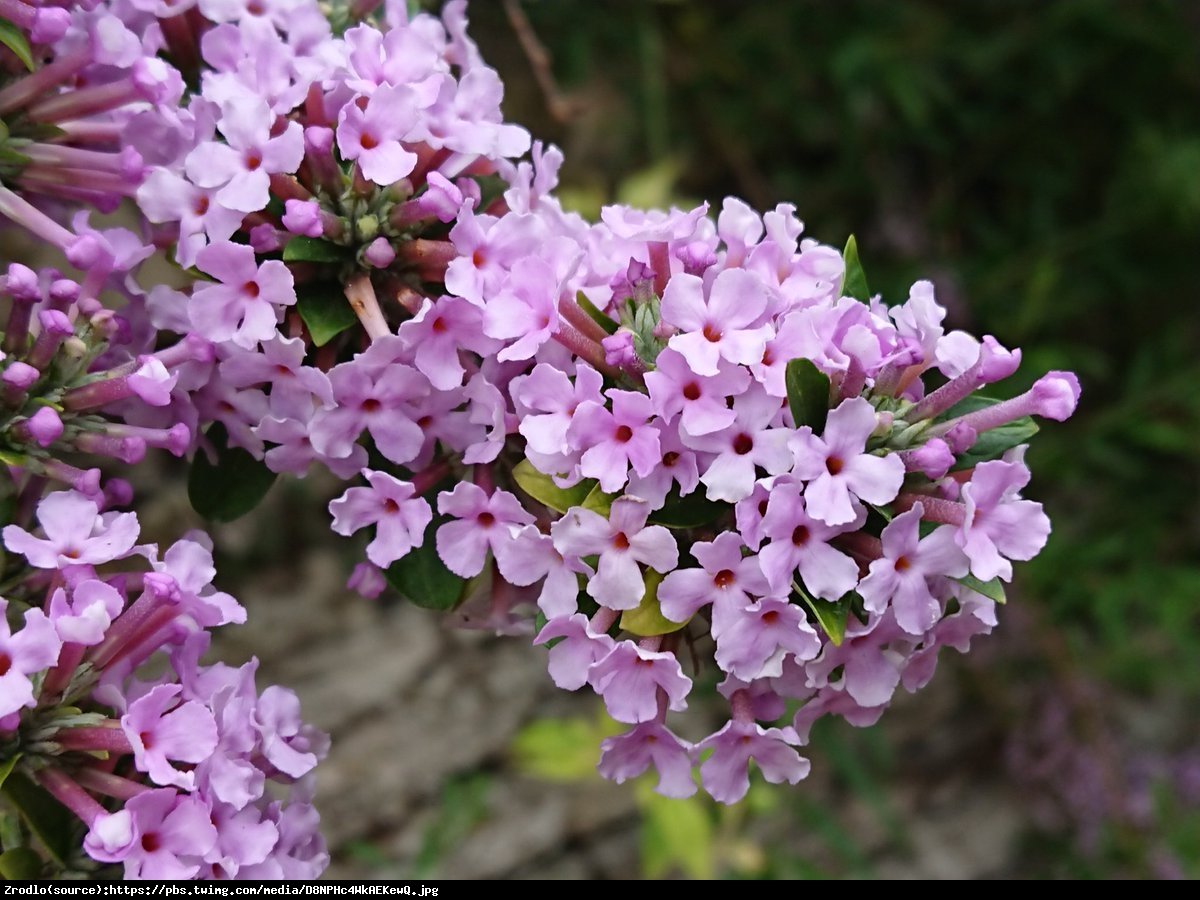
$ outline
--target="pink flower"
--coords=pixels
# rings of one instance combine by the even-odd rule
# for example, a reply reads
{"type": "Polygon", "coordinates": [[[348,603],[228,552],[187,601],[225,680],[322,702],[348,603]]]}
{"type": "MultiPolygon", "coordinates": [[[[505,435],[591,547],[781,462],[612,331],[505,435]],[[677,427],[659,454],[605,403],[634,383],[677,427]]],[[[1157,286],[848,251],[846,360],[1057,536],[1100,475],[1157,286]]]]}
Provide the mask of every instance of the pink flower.
{"type": "Polygon", "coordinates": [[[701,777],[704,787],[715,800],[727,804],[735,803],[743,797],[749,788],[748,766],[752,758],[766,780],[777,784],[785,781],[793,785],[806,777],[810,769],[810,761],[801,757],[790,744],[796,743],[796,735],[791,729],[763,728],[755,722],[742,722],[731,720],[725,726],[696,745],[696,754],[711,749],[713,754],[701,765],[701,777]]]}
{"type": "Polygon", "coordinates": [[[84,844],[84,850],[94,859],[104,862],[122,862],[127,879],[162,880],[190,879],[198,873],[204,856],[216,843],[217,835],[208,805],[197,795],[182,795],[169,787],[140,793],[128,800],[122,810],[95,818],[84,844]]]}
{"type": "Polygon", "coordinates": [[[347,103],[341,110],[337,132],[338,148],[345,159],[357,160],[364,177],[380,185],[390,185],[412,172],[418,157],[402,145],[401,141],[408,136],[418,118],[417,98],[409,87],[384,85],[375,89],[368,102],[363,98],[347,103]]]}
{"type": "Polygon", "coordinates": [[[24,555],[30,564],[38,568],[63,568],[79,565],[99,565],[127,556],[140,534],[136,514],[126,513],[100,515],[98,506],[94,501],[75,491],[58,491],[48,495],[38,504],[37,519],[47,537],[40,540],[16,525],[6,526],[3,531],[5,545],[10,551],[24,555]]]}
{"type": "Polygon", "coordinates": [[[691,436],[700,436],[724,429],[733,423],[736,414],[729,408],[728,399],[743,394],[750,382],[750,375],[744,368],[726,365],[715,375],[706,377],[695,373],[681,354],[668,348],[659,354],[655,363],[656,369],[645,374],[645,381],[656,412],[666,421],[681,413],[681,428],[691,436]]]}
{"type": "Polygon", "coordinates": [[[586,477],[597,479],[605,492],[616,492],[628,481],[628,471],[631,465],[638,475],[648,476],[661,460],[658,432],[647,422],[653,414],[652,403],[646,395],[635,392],[610,389],[605,394],[611,402],[611,411],[596,401],[585,401],[579,405],[567,430],[567,440],[572,447],[583,451],[578,470],[586,477]]]}
{"type": "Polygon", "coordinates": [[[662,691],[671,710],[681,711],[687,707],[686,699],[693,682],[683,674],[678,658],[671,653],[649,651],[630,641],[618,642],[610,653],[590,668],[589,680],[596,692],[603,697],[610,716],[617,721],[633,724],[655,720],[658,712],[658,694],[662,691]]]}
{"type": "Polygon", "coordinates": [[[747,682],[781,674],[784,656],[789,654],[799,661],[808,661],[821,651],[821,640],[809,624],[801,608],[784,600],[766,598],[756,602],[737,606],[723,605],[714,611],[713,633],[717,641],[716,660],[721,669],[747,682]]]}
{"type": "Polygon", "coordinates": [[[700,479],[706,486],[708,499],[737,503],[750,495],[754,488],[758,466],[773,476],[786,472],[792,464],[792,456],[788,448],[790,430],[770,427],[780,412],[780,401],[756,386],[734,400],[734,422],[724,430],[700,436],[683,433],[683,442],[690,447],[716,455],[705,469],[700,479]]]}
{"type": "Polygon", "coordinates": [[[502,558],[513,544],[516,530],[521,526],[533,524],[533,516],[523,509],[516,497],[507,491],[496,490],[489,496],[477,485],[463,482],[456,485],[452,492],[443,492],[439,495],[438,508],[441,514],[455,517],[456,521],[447,522],[438,529],[436,539],[439,556],[450,570],[461,577],[470,578],[482,571],[489,549],[497,559],[502,558]]]}
{"type": "Polygon", "coordinates": [[[667,797],[684,798],[692,796],[697,790],[692,776],[691,745],[675,735],[660,722],[643,722],[625,733],[604,739],[601,745],[602,752],[598,768],[602,775],[619,784],[638,776],[653,766],[659,775],[657,792],[667,797]]]}
{"type": "Polygon", "coordinates": [[[747,365],[761,361],[764,349],[773,332],[769,325],[758,324],[766,312],[768,303],[767,287],[752,273],[739,269],[727,269],[718,274],[708,291],[699,277],[685,274],[675,275],[668,284],[662,299],[661,309],[663,321],[680,329],[682,333],[670,338],[669,346],[683,356],[696,374],[706,376],[718,375],[718,359],[747,365]]]}
{"type": "Polygon", "coordinates": [[[939,601],[930,588],[931,579],[964,576],[968,569],[966,557],[955,542],[955,528],[939,527],[923,539],[918,536],[923,507],[918,502],[912,509],[896,517],[882,532],[883,556],[871,563],[869,573],[857,586],[868,611],[882,615],[890,603],[898,625],[911,635],[922,635],[938,620],[942,611],[939,601]]]}
{"type": "Polygon", "coordinates": [[[286,264],[278,260],[269,260],[258,265],[253,249],[245,245],[224,242],[207,246],[197,254],[197,267],[220,280],[218,284],[207,284],[195,290],[188,302],[188,315],[195,330],[213,342],[230,341],[247,350],[254,350],[259,342],[270,341],[275,335],[279,307],[290,306],[297,302],[292,275],[286,264]]]}
{"type": "Polygon", "coordinates": [[[861,520],[846,527],[832,527],[808,515],[803,497],[795,484],[779,481],[772,489],[766,514],[762,522],[764,535],[770,542],[759,551],[759,558],[763,571],[773,588],[781,594],[789,591],[793,573],[798,569],[807,588],[818,597],[832,601],[838,599],[858,584],[858,565],[852,558],[828,545],[829,541],[838,534],[861,527],[861,520]]]}
{"type": "Polygon", "coordinates": [[[538,645],[556,641],[548,653],[548,669],[553,681],[560,689],[574,691],[586,684],[593,664],[609,655],[616,643],[606,633],[593,631],[587,616],[576,613],[551,618],[536,637],[533,644],[538,645]]]}
{"type": "Polygon", "coordinates": [[[415,488],[411,483],[401,481],[386,473],[363,469],[362,474],[371,487],[353,487],[329,504],[335,533],[347,536],[367,526],[375,525],[375,537],[367,548],[367,557],[377,566],[384,569],[423,543],[425,529],[432,520],[432,509],[423,498],[415,495],[415,488]]]}
{"type": "Polygon", "coordinates": [[[1011,560],[1030,560],[1043,548],[1050,532],[1050,523],[1040,503],[1019,498],[1019,492],[1030,480],[1030,470],[1020,463],[995,460],[979,464],[975,469],[971,481],[964,485],[961,492],[965,507],[964,521],[955,538],[970,560],[972,574],[984,581],[999,577],[1008,582],[1012,577],[1011,560]]]}
{"type": "Polygon", "coordinates": [[[599,603],[615,611],[633,608],[639,604],[645,589],[643,575],[638,563],[644,563],[662,574],[674,569],[678,562],[678,549],[674,538],[665,527],[645,525],[650,510],[647,504],[634,498],[622,498],[613,502],[609,519],[580,506],[571,509],[550,528],[555,547],[566,557],[598,555],[597,574],[588,581],[587,592],[599,603]]]}
{"type": "Polygon", "coordinates": [[[171,765],[171,760],[186,763],[200,763],[216,749],[218,741],[216,723],[211,713],[201,704],[195,701],[177,702],[182,687],[176,684],[158,685],[133,702],[121,720],[121,726],[133,749],[135,764],[140,771],[146,772],[156,784],[190,790],[194,787],[195,773],[182,771],[171,765]]]}
{"type": "Polygon", "coordinates": [[[828,525],[835,526],[852,522],[859,513],[854,500],[861,499],[876,505],[888,503],[896,497],[904,477],[904,463],[894,454],[879,456],[865,452],[866,442],[877,424],[877,416],[871,403],[860,397],[845,400],[829,414],[822,438],[817,437],[805,426],[792,438],[791,445],[795,458],[794,475],[806,481],[805,496],[809,514],[828,525]]]}
{"type": "Polygon", "coordinates": [[[62,643],[53,625],[39,608],[25,611],[24,625],[16,634],[12,633],[6,617],[8,601],[0,599],[0,717],[7,716],[23,708],[36,705],[30,677],[54,665],[58,658],[62,643]]]}
{"type": "Polygon", "coordinates": [[[699,542],[692,545],[691,552],[703,569],[681,569],[670,572],[659,586],[658,597],[663,615],[674,622],[686,622],[701,608],[712,603],[733,609],[751,602],[752,596],[761,597],[772,592],[762,573],[756,556],[742,557],[744,544],[738,533],[724,532],[710,542],[699,542]]]}

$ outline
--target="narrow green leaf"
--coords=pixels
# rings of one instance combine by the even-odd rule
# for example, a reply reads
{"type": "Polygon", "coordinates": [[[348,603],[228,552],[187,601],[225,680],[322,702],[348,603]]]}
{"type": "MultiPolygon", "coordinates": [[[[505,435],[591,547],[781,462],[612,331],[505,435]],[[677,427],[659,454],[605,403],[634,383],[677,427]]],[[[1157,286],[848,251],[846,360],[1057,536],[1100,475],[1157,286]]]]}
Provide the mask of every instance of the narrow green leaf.
{"type": "Polygon", "coordinates": [[[651,514],[647,520],[652,524],[660,524],[669,528],[682,529],[693,528],[713,523],[724,513],[730,510],[729,504],[708,499],[703,489],[698,489],[685,496],[680,496],[677,487],[673,487],[662,507],[651,514]]]}
{"type": "Polygon", "coordinates": [[[399,593],[416,606],[441,611],[453,609],[462,599],[467,582],[446,568],[436,550],[435,534],[438,523],[436,519],[427,529],[423,544],[390,566],[385,572],[386,579],[399,593]]]}
{"type": "Polygon", "coordinates": [[[334,282],[318,282],[297,288],[297,309],[317,347],[323,346],[339,334],[357,323],[357,318],[340,288],[334,282]]]}
{"type": "Polygon", "coordinates": [[[18,752],[11,757],[0,764],[0,789],[2,789],[5,782],[8,778],[16,765],[20,760],[23,754],[18,752]]]}
{"type": "Polygon", "coordinates": [[[594,305],[582,291],[577,293],[577,303],[583,311],[609,334],[614,334],[618,328],[618,323],[594,305]]]}
{"type": "Polygon", "coordinates": [[[849,614],[855,594],[850,593],[833,602],[812,597],[794,581],[793,588],[814,615],[818,623],[835,646],[840,646],[844,638],[849,614]]]}
{"type": "Polygon", "coordinates": [[[952,579],[968,588],[1000,604],[1006,604],[1006,594],[1003,582],[997,577],[987,582],[983,581],[969,574],[963,577],[952,579]]]}
{"type": "Polygon", "coordinates": [[[32,72],[35,67],[30,44],[26,36],[18,27],[8,20],[0,19],[0,43],[12,51],[26,68],[32,72]]]}
{"type": "Polygon", "coordinates": [[[823,433],[829,409],[830,379],[809,360],[801,358],[788,362],[785,371],[785,384],[788,402],[796,427],[810,426],[817,435],[823,433]]]}
{"type": "Polygon", "coordinates": [[[283,252],[283,261],[324,262],[340,262],[347,261],[350,256],[348,248],[319,238],[314,238],[300,235],[292,237],[284,247],[283,252]]]}
{"type": "Polygon", "coordinates": [[[20,773],[12,773],[5,782],[2,791],[5,798],[18,812],[28,827],[57,862],[64,865],[73,847],[78,848],[78,842],[75,838],[75,820],[72,814],[46,791],[20,773]]]}
{"type": "Polygon", "coordinates": [[[245,450],[228,446],[226,429],[217,422],[206,433],[216,450],[217,460],[214,465],[204,452],[197,452],[192,464],[188,481],[188,495],[193,508],[207,519],[217,522],[229,522],[241,517],[256,507],[266,494],[276,479],[276,474],[245,450]]]}
{"type": "Polygon", "coordinates": [[[36,852],[27,847],[15,847],[0,854],[0,874],[6,880],[30,880],[39,878],[43,870],[43,862],[36,852]]]}
{"type": "Polygon", "coordinates": [[[574,506],[582,505],[596,486],[596,481],[589,479],[583,480],[569,488],[561,488],[556,485],[551,477],[537,470],[527,460],[523,460],[514,467],[513,476],[518,486],[530,497],[547,507],[561,513],[574,506]]]}
{"type": "Polygon", "coordinates": [[[870,293],[866,277],[859,256],[855,235],[850,235],[847,241],[844,252],[845,272],[841,294],[850,297],[866,302],[870,299],[870,293]]]}
{"type": "Polygon", "coordinates": [[[645,591],[638,607],[624,611],[620,620],[620,627],[624,630],[643,637],[662,635],[677,631],[685,626],[688,622],[675,622],[665,617],[662,613],[657,595],[658,588],[665,576],[652,569],[646,569],[644,573],[645,591]]]}

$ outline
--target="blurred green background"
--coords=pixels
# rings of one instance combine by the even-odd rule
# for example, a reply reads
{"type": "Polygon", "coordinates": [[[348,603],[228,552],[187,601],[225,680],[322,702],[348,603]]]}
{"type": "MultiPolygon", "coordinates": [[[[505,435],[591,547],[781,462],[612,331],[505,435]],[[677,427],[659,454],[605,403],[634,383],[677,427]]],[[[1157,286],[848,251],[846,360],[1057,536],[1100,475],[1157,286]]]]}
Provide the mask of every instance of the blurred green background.
{"type": "MultiPolygon", "coordinates": [[[[933,713],[922,712],[923,695],[901,704],[884,721],[909,716],[949,736],[942,746],[925,734],[914,748],[902,724],[861,733],[837,726],[817,730],[813,768],[833,766],[832,793],[765,791],[742,812],[646,810],[643,863],[649,872],[767,877],[881,874],[874,845],[903,853],[907,797],[958,777],[978,778],[1019,810],[1017,853],[990,874],[1022,876],[1200,876],[1200,205],[1200,4],[1188,2],[780,2],[523,0],[471,4],[473,34],[507,83],[506,114],[564,149],[563,200],[588,215],[614,200],[661,205],[738,195],[760,209],[795,202],[811,236],[837,246],[855,232],[873,288],[900,302],[914,278],[931,277],[953,324],[1024,348],[1024,364],[1009,389],[1019,391],[1049,367],[1074,369],[1084,385],[1082,406],[1069,424],[1048,423],[1031,451],[1034,496],[1044,501],[1056,525],[1049,547],[1035,563],[1021,568],[998,632],[966,660],[946,659],[936,681],[949,683],[933,713]]],[[[570,736],[548,725],[522,736],[534,770],[556,755],[570,736]]]]}

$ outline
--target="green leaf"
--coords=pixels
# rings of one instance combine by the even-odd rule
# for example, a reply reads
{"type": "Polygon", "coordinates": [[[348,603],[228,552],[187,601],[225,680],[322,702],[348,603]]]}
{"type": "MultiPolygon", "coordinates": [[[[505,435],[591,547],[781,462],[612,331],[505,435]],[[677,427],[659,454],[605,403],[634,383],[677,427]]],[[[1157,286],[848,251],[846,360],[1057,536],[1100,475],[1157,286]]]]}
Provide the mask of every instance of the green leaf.
{"type": "Polygon", "coordinates": [[[228,446],[226,428],[217,422],[207,431],[207,436],[216,450],[217,460],[215,466],[204,452],[197,452],[192,464],[188,481],[188,495],[193,508],[205,518],[217,522],[230,522],[253,510],[264,497],[276,479],[276,474],[244,449],[228,446]]]}
{"type": "Polygon", "coordinates": [[[613,501],[618,498],[619,494],[613,494],[605,493],[597,484],[588,494],[582,503],[582,507],[595,512],[607,518],[610,514],[613,501]]]}
{"type": "Polygon", "coordinates": [[[642,859],[645,876],[652,879],[662,878],[677,868],[690,878],[707,880],[714,878],[717,855],[715,845],[715,831],[708,804],[700,795],[683,800],[664,797],[654,793],[649,782],[643,781],[638,784],[638,799],[643,815],[642,846],[642,859]]]}
{"type": "Polygon", "coordinates": [[[452,610],[462,599],[467,582],[447,568],[436,551],[435,532],[438,524],[436,520],[427,528],[424,543],[390,566],[384,573],[387,580],[399,593],[416,606],[439,611],[452,610]]]}
{"type": "Polygon", "coordinates": [[[794,581],[793,588],[816,618],[819,625],[835,646],[840,646],[844,639],[848,618],[855,595],[851,592],[834,602],[812,597],[794,581]]]}
{"type": "Polygon", "coordinates": [[[584,312],[599,325],[610,335],[615,333],[618,329],[618,323],[594,305],[582,291],[577,293],[577,303],[584,312]]]}
{"type": "Polygon", "coordinates": [[[348,260],[350,256],[348,249],[342,246],[323,239],[304,236],[295,236],[288,241],[283,250],[283,261],[321,262],[343,262],[348,260]]]}
{"type": "Polygon", "coordinates": [[[654,511],[648,518],[649,523],[663,525],[669,528],[683,529],[694,528],[712,523],[731,508],[728,504],[708,499],[703,490],[698,489],[686,496],[680,496],[677,486],[672,488],[661,509],[654,511]]]}
{"type": "MultiPolygon", "coordinates": [[[[1031,417],[1026,416],[980,434],[972,447],[956,457],[955,470],[970,468],[980,463],[998,458],[1010,449],[1028,442],[1041,429],[1031,417]]],[[[997,399],[973,394],[961,401],[941,416],[937,421],[942,422],[986,408],[1001,402],[997,399]]]]}
{"type": "Polygon", "coordinates": [[[806,425],[811,427],[816,434],[823,433],[829,409],[830,379],[808,359],[799,358],[788,362],[785,371],[785,384],[789,406],[797,428],[806,425]]]}
{"type": "Polygon", "coordinates": [[[870,293],[866,277],[859,257],[856,239],[854,235],[850,235],[847,241],[844,252],[845,272],[841,294],[850,297],[866,302],[870,299],[870,293]]]}
{"type": "Polygon", "coordinates": [[[11,757],[0,764],[0,789],[2,789],[5,782],[12,773],[14,768],[21,758],[23,754],[18,752],[11,757]]]}
{"type": "Polygon", "coordinates": [[[7,880],[28,880],[40,878],[43,870],[43,862],[36,852],[27,847],[15,847],[0,854],[0,875],[7,880]]]}
{"type": "Polygon", "coordinates": [[[56,862],[64,865],[73,848],[78,848],[78,842],[75,838],[75,820],[73,815],[47,792],[20,773],[12,773],[5,782],[2,791],[5,798],[18,812],[30,830],[46,848],[56,862]]]}
{"type": "Polygon", "coordinates": [[[317,347],[323,346],[339,334],[357,323],[357,317],[338,285],[332,282],[318,282],[297,288],[297,309],[317,347]]]}
{"type": "Polygon", "coordinates": [[[987,582],[982,581],[970,574],[953,580],[999,604],[1006,604],[1006,594],[1004,585],[999,577],[994,578],[987,582]]]}
{"type": "Polygon", "coordinates": [[[0,43],[12,51],[27,69],[32,72],[35,67],[30,44],[26,36],[18,27],[8,20],[0,19],[0,43]]]}
{"type": "Polygon", "coordinates": [[[551,477],[535,469],[528,460],[523,460],[514,467],[513,476],[517,484],[527,495],[547,507],[561,513],[574,506],[581,506],[598,484],[595,480],[585,479],[568,488],[561,488],[556,485],[551,477]]]}
{"type": "Polygon", "coordinates": [[[624,611],[620,620],[620,627],[624,630],[642,637],[656,636],[671,633],[684,627],[688,622],[675,622],[667,618],[662,614],[657,595],[658,588],[665,576],[652,569],[646,569],[644,573],[645,591],[638,607],[624,611]]]}
{"type": "Polygon", "coordinates": [[[546,780],[562,782],[576,782],[590,780],[596,776],[596,761],[600,740],[612,733],[611,720],[607,729],[599,721],[577,716],[564,719],[537,719],[522,728],[514,738],[511,747],[518,768],[523,772],[546,780]]]}

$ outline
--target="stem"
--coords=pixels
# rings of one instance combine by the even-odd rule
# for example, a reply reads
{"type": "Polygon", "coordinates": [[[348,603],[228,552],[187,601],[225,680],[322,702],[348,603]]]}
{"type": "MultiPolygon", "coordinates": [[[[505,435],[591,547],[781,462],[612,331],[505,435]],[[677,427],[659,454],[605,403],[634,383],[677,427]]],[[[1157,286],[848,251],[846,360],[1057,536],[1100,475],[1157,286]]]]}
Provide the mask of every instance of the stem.
{"type": "Polygon", "coordinates": [[[564,298],[559,301],[559,311],[563,318],[574,326],[583,334],[593,340],[600,342],[609,336],[607,331],[581,308],[575,300],[568,298],[564,298]]]}
{"type": "Polygon", "coordinates": [[[35,775],[35,780],[64,806],[90,827],[97,817],[108,814],[106,810],[77,783],[59,769],[49,767],[39,770],[35,775]]]}
{"type": "Polygon", "coordinates": [[[560,320],[559,329],[553,333],[553,338],[559,343],[601,372],[612,376],[614,373],[612,367],[608,365],[603,348],[596,342],[591,340],[568,322],[560,320]]]}
{"type": "Polygon", "coordinates": [[[103,751],[124,754],[132,753],[133,749],[124,731],[116,721],[111,725],[85,726],[68,728],[58,731],[50,739],[67,750],[90,751],[103,751]]]}
{"type": "Polygon", "coordinates": [[[122,800],[127,800],[151,789],[149,786],[96,768],[87,767],[76,771],[76,778],[80,785],[97,793],[122,800]]]}
{"type": "Polygon", "coordinates": [[[379,304],[368,273],[357,273],[350,281],[345,290],[345,294],[353,310],[372,341],[391,334],[390,330],[379,304]]]}
{"type": "Polygon", "coordinates": [[[411,480],[416,495],[423,494],[443,480],[452,471],[448,460],[441,460],[430,465],[413,476],[411,480]]]}
{"type": "Polygon", "coordinates": [[[908,511],[917,503],[921,503],[923,507],[922,520],[957,526],[962,526],[965,522],[965,507],[962,503],[935,497],[928,495],[905,492],[899,495],[895,503],[897,513],[908,511]]]}

